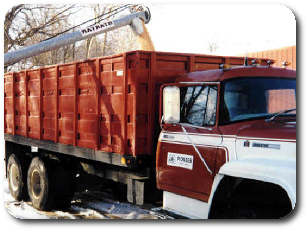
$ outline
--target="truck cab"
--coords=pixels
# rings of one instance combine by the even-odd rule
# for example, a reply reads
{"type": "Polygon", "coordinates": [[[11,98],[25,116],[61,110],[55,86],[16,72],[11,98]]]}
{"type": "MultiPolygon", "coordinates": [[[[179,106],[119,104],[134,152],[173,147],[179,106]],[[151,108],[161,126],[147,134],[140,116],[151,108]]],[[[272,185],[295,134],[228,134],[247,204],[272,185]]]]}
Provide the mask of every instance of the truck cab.
{"type": "Polygon", "coordinates": [[[254,65],[250,66],[232,67],[222,65],[221,69],[194,72],[188,73],[180,77],[172,84],[166,84],[161,87],[161,125],[162,129],[158,143],[156,159],[156,171],[157,185],[163,192],[165,208],[195,218],[278,218],[287,216],[295,206],[296,200],[296,71],[288,69],[254,65]]]}

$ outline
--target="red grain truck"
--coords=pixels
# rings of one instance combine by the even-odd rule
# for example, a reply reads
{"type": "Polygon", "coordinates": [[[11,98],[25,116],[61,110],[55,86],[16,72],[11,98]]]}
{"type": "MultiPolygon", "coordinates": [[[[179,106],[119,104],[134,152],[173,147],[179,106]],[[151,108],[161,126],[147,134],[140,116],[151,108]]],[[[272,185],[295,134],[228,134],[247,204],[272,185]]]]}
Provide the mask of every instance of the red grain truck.
{"type": "Polygon", "coordinates": [[[80,176],[96,175],[96,183],[106,180],[126,185],[128,202],[140,204],[157,198],[157,192],[163,192],[163,208],[192,218],[275,217],[284,217],[295,207],[296,193],[296,93],[296,71],[271,67],[273,60],[248,58],[244,67],[244,57],[233,57],[157,52],[133,51],[117,55],[5,74],[4,79],[4,112],[5,156],[9,186],[12,195],[17,201],[29,197],[35,209],[46,210],[69,205],[80,176]]]}

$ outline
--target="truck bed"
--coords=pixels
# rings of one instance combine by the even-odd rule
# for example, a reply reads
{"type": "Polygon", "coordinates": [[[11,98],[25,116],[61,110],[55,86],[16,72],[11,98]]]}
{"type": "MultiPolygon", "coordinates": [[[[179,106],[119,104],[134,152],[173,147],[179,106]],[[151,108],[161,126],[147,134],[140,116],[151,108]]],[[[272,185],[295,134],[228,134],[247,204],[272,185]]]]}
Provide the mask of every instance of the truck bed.
{"type": "MultiPolygon", "coordinates": [[[[215,69],[219,68],[219,65],[225,63],[236,66],[244,64],[244,57],[228,57],[204,55],[140,51],[134,51],[112,56],[96,58],[67,64],[62,64],[31,70],[4,74],[4,127],[5,139],[16,143],[20,142],[49,148],[48,150],[66,153],[101,161],[108,162],[108,154],[112,153],[119,158],[123,155],[138,156],[155,156],[155,148],[159,131],[158,115],[159,105],[159,87],[165,83],[172,83],[178,77],[188,72],[215,69]]],[[[266,65],[267,60],[263,59],[261,64],[266,65]]]]}

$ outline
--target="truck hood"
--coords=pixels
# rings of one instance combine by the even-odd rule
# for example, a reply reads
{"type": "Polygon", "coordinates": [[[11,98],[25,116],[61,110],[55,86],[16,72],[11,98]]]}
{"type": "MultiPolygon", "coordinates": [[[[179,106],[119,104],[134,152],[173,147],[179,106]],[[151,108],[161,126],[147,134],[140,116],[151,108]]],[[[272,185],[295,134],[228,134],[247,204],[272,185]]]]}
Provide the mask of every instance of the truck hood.
{"type": "Polygon", "coordinates": [[[236,142],[236,151],[238,159],[253,158],[286,159],[296,159],[296,120],[292,120],[283,118],[276,121],[269,122],[263,121],[259,121],[256,123],[251,124],[247,124],[239,128],[237,135],[236,142]]]}
{"type": "Polygon", "coordinates": [[[288,119],[289,120],[279,119],[281,120],[276,120],[271,122],[267,122],[264,120],[260,120],[256,123],[245,125],[239,128],[237,136],[240,137],[251,137],[269,139],[285,140],[289,140],[296,141],[296,120],[292,120],[288,119]]]}

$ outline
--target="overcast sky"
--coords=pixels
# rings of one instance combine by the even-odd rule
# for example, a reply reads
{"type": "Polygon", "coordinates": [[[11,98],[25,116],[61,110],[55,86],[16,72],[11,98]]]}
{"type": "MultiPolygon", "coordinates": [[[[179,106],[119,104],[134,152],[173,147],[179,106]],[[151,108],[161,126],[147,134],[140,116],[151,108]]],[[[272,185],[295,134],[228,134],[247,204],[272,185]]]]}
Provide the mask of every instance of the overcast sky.
{"type": "Polygon", "coordinates": [[[229,5],[223,4],[158,4],[149,6],[153,17],[147,26],[155,46],[158,51],[164,51],[202,53],[208,53],[208,43],[217,42],[218,48],[216,53],[222,55],[238,55],[244,53],[277,48],[287,46],[296,45],[296,23],[295,18],[291,10],[282,5],[274,4],[262,4],[258,5],[248,4],[244,5],[238,4],[233,4],[229,5]]]}

